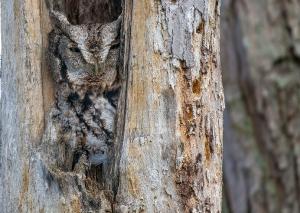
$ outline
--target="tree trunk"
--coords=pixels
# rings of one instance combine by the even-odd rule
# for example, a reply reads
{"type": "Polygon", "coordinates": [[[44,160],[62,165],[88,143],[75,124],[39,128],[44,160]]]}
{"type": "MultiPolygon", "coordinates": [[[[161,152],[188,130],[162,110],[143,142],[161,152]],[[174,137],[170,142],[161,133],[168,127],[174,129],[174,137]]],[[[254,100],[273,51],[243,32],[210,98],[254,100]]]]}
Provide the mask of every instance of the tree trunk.
{"type": "Polygon", "coordinates": [[[226,195],[230,212],[275,212],[299,212],[300,204],[299,200],[300,194],[300,164],[299,143],[300,139],[299,128],[300,115],[299,106],[300,97],[299,92],[300,45],[299,41],[300,37],[299,25],[300,21],[298,13],[300,9],[299,1],[263,1],[259,0],[253,1],[244,1],[228,0],[223,2],[222,45],[222,58],[224,73],[224,82],[228,108],[225,114],[224,171],[226,195]]]}
{"type": "MultiPolygon", "coordinates": [[[[219,27],[220,5],[218,0],[205,1],[194,0],[184,1],[124,0],[122,4],[123,23],[120,38],[120,52],[118,80],[121,86],[118,98],[116,118],[109,118],[116,121],[113,143],[108,145],[109,160],[100,167],[91,167],[79,172],[77,166],[80,160],[70,140],[74,136],[57,121],[63,94],[61,82],[54,82],[52,73],[54,64],[47,65],[47,60],[53,60],[51,44],[48,48],[48,34],[52,30],[46,5],[43,1],[33,0],[14,0],[2,2],[3,59],[1,117],[1,163],[0,206],[3,212],[220,212],[222,191],[222,145],[224,100],[220,69],[219,27]]],[[[56,8],[64,12],[72,24],[106,23],[116,19],[120,13],[120,1],[67,1],[56,1],[56,8]],[[110,8],[103,16],[95,13],[102,3],[110,8]]],[[[77,115],[80,119],[84,115],[77,115]]]]}

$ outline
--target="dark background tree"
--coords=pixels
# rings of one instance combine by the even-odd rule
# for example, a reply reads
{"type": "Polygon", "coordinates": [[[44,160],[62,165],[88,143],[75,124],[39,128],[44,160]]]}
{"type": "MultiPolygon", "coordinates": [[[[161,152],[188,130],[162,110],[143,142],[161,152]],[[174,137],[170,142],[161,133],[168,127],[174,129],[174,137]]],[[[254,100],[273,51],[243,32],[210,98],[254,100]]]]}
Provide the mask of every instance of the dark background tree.
{"type": "Polygon", "coordinates": [[[228,212],[238,213],[247,212],[278,212],[295,213],[300,211],[300,93],[300,18],[299,14],[300,8],[300,2],[296,0],[253,0],[249,1],[237,0],[224,0],[222,11],[222,37],[221,41],[222,51],[222,65],[227,109],[225,113],[224,171],[225,183],[225,202],[228,212]]]}

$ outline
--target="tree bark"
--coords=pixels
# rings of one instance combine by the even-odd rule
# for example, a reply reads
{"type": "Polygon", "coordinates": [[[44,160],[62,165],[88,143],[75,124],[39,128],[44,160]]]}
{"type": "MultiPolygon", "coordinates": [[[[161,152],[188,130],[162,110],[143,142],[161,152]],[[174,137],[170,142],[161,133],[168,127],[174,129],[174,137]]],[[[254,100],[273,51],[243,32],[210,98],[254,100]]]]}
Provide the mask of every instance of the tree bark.
{"type": "Polygon", "coordinates": [[[31,158],[33,152],[32,148],[40,143],[44,125],[44,115],[45,111],[44,98],[48,94],[43,94],[43,77],[42,73],[43,55],[43,47],[41,7],[39,1],[6,1],[1,3],[2,15],[2,21],[3,51],[2,83],[1,118],[1,190],[1,211],[8,212],[18,212],[26,209],[29,211],[34,208],[38,208],[49,201],[50,206],[54,201],[50,193],[48,201],[46,191],[40,191],[40,183],[34,182],[35,177],[43,178],[35,160],[31,158]],[[41,204],[38,204],[40,199],[41,204]]]}
{"type": "MultiPolygon", "coordinates": [[[[57,164],[66,147],[57,140],[59,129],[51,120],[51,111],[56,100],[54,95],[55,87],[46,62],[48,34],[51,30],[47,9],[43,1],[35,0],[14,0],[2,2],[3,44],[3,80],[1,110],[1,189],[0,206],[3,212],[220,212],[222,192],[222,145],[224,101],[220,67],[219,28],[220,4],[218,0],[205,1],[192,0],[186,1],[124,0],[122,6],[123,24],[121,36],[121,59],[120,63],[121,89],[118,106],[116,136],[111,152],[112,162],[105,172],[104,188],[99,188],[95,182],[80,184],[81,177],[73,171],[63,171],[57,164]]],[[[63,6],[65,11],[77,24],[94,22],[100,19],[93,17],[83,18],[70,12],[71,5],[77,8],[78,15],[87,9],[76,1],[65,1],[63,6]]],[[[116,17],[117,12],[110,15],[116,17]]],[[[66,150],[64,158],[68,158],[66,150]]]]}
{"type": "Polygon", "coordinates": [[[228,0],[223,2],[222,45],[222,60],[224,72],[224,83],[228,109],[225,118],[224,167],[225,189],[230,212],[300,212],[300,206],[299,199],[300,194],[299,175],[299,99],[299,40],[300,36],[299,29],[300,19],[296,12],[300,7],[299,1],[240,1],[228,0]]]}
{"type": "Polygon", "coordinates": [[[219,54],[219,26],[218,22],[219,12],[218,1],[156,2],[148,1],[128,1],[125,5],[125,14],[132,14],[125,17],[125,26],[132,26],[125,29],[126,44],[125,50],[128,54],[124,66],[128,73],[124,131],[120,169],[120,183],[117,196],[118,205],[125,207],[132,211],[145,210],[151,212],[189,211],[200,212],[205,210],[213,212],[220,212],[221,190],[221,183],[222,125],[223,98],[220,71],[219,54]],[[143,17],[147,13],[147,20],[143,17]]]}

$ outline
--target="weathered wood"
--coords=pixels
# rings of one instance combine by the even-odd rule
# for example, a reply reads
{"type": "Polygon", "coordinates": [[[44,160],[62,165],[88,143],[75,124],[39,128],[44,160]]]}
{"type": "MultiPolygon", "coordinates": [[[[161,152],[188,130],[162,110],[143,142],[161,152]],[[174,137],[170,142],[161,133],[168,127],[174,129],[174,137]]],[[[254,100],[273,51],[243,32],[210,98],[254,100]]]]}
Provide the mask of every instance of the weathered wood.
{"type": "Polygon", "coordinates": [[[123,146],[121,150],[120,169],[120,179],[117,197],[117,208],[131,212],[135,211],[158,212],[200,212],[205,211],[220,212],[222,176],[221,166],[222,152],[222,126],[223,98],[220,69],[219,52],[219,1],[158,1],[134,0],[125,2],[125,31],[126,43],[125,50],[129,55],[125,60],[125,68],[128,73],[123,146]]]}
{"type": "Polygon", "coordinates": [[[30,209],[34,207],[37,200],[33,200],[36,194],[31,194],[33,189],[31,164],[30,160],[31,152],[31,148],[41,140],[44,124],[43,93],[41,74],[42,52],[42,47],[40,6],[40,1],[21,1],[18,0],[1,2],[2,16],[2,35],[3,41],[2,45],[3,54],[2,81],[1,120],[1,141],[2,145],[1,154],[1,197],[0,204],[2,212],[17,212],[26,209],[30,209]]]}

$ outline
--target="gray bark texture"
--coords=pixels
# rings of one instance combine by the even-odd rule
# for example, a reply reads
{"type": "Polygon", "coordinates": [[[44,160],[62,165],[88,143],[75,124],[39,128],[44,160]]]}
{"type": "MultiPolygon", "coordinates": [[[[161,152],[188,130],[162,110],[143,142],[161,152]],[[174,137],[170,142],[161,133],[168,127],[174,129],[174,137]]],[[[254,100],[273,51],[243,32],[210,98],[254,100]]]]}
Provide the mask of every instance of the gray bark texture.
{"type": "Polygon", "coordinates": [[[2,1],[3,52],[1,116],[0,206],[1,212],[178,212],[221,212],[222,189],[223,121],[224,101],[220,65],[220,25],[220,0],[157,1],[139,0],[89,1],[81,0],[49,1],[31,0],[2,1]],[[118,29],[112,21],[117,20],[121,13],[122,25],[118,36],[110,30],[116,41],[105,44],[110,39],[102,38],[104,29],[118,29]],[[97,28],[100,34],[95,37],[97,28]]]}
{"type": "Polygon", "coordinates": [[[247,212],[293,213],[300,212],[300,136],[299,132],[300,120],[300,110],[299,106],[300,98],[299,88],[300,70],[300,3],[296,0],[287,1],[281,0],[255,0],[251,1],[233,0],[223,0],[222,35],[221,41],[222,51],[222,65],[224,72],[224,81],[227,109],[225,113],[224,138],[224,173],[227,210],[234,213],[247,212]]]}

